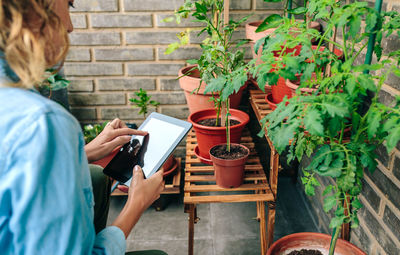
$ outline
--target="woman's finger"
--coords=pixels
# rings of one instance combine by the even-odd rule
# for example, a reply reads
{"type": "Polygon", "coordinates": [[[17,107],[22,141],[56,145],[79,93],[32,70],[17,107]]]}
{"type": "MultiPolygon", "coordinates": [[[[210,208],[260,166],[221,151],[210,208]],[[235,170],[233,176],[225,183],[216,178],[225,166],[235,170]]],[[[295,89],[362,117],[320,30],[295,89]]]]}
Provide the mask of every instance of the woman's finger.
{"type": "Polygon", "coordinates": [[[129,187],[128,187],[124,185],[118,185],[117,188],[119,190],[122,192],[127,193],[129,192],[129,187]]]}
{"type": "Polygon", "coordinates": [[[138,130],[127,128],[117,128],[119,129],[112,130],[110,133],[111,137],[115,137],[127,135],[139,135],[144,136],[148,134],[148,132],[144,131],[138,130]]]}

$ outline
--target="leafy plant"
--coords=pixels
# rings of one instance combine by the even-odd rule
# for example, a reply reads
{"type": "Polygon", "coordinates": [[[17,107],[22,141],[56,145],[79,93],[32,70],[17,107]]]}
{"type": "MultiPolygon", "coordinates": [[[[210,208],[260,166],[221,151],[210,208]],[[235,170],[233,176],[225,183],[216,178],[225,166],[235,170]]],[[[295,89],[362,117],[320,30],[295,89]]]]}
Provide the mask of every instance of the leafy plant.
{"type": "Polygon", "coordinates": [[[141,88],[140,89],[140,90],[134,93],[138,97],[136,98],[130,98],[129,101],[133,103],[135,107],[138,107],[139,109],[139,114],[143,114],[144,118],[146,118],[146,114],[148,113],[148,108],[150,105],[155,106],[159,105],[160,103],[156,101],[152,100],[151,101],[151,96],[147,95],[147,91],[146,91],[141,88]]]}
{"type": "Polygon", "coordinates": [[[321,20],[327,23],[323,35],[309,29],[307,23],[296,25],[292,30],[293,19],[283,17],[274,19],[274,24],[278,26],[274,35],[266,37],[259,45],[263,44],[263,65],[257,66],[250,62],[252,73],[258,75],[258,82],[273,82],[280,76],[294,80],[301,74],[300,87],[314,86],[317,90],[309,95],[298,93],[290,99],[286,99],[278,105],[276,110],[264,118],[262,122],[279,154],[289,147],[289,161],[297,157],[300,161],[304,155],[311,157],[311,162],[303,171],[302,181],[307,195],[315,195],[315,186],[320,186],[316,175],[333,178],[335,182],[324,190],[324,210],[335,214],[329,225],[333,230],[330,253],[333,254],[337,238],[343,223],[350,223],[353,228],[358,226],[357,212],[362,206],[358,197],[362,189],[362,181],[364,169],[375,170],[377,164],[375,151],[378,145],[384,144],[389,153],[400,140],[400,96],[389,106],[379,102],[380,91],[389,73],[400,76],[400,50],[383,55],[380,44],[383,38],[391,35],[396,32],[400,37],[400,15],[396,12],[378,12],[368,6],[367,2],[354,2],[347,5],[344,1],[326,0],[309,0],[306,10],[310,20],[321,20]],[[362,52],[368,45],[368,38],[373,34],[377,34],[377,44],[374,49],[378,62],[374,64],[360,64],[359,60],[362,52]],[[343,52],[343,61],[330,51],[311,47],[310,38],[318,41],[317,47],[330,44],[343,52]],[[294,47],[301,44],[301,53],[283,53],[285,49],[294,47]],[[332,39],[336,30],[342,33],[343,39],[337,42],[332,39]]]}
{"type": "Polygon", "coordinates": [[[84,139],[86,144],[90,142],[100,134],[103,130],[107,124],[109,122],[105,122],[101,124],[97,124],[91,125],[92,124],[86,125],[84,126],[83,131],[84,135],[84,139]]]}
{"type": "Polygon", "coordinates": [[[39,89],[54,90],[56,90],[68,87],[70,83],[71,82],[65,79],[54,69],[47,69],[45,73],[45,80],[39,85],[39,89]]]}
{"type": "MultiPolygon", "coordinates": [[[[188,63],[195,64],[200,73],[201,80],[199,84],[199,89],[202,82],[206,83],[205,93],[212,93],[217,115],[217,120],[216,125],[222,125],[226,126],[228,149],[230,152],[229,125],[230,125],[229,118],[230,114],[229,109],[229,96],[238,91],[244,84],[247,80],[247,72],[245,68],[244,53],[238,48],[248,41],[244,39],[234,40],[233,37],[234,33],[239,26],[247,20],[249,15],[237,21],[223,19],[224,5],[224,0],[202,0],[196,1],[190,0],[186,0],[183,6],[181,6],[175,14],[175,18],[179,23],[182,18],[188,18],[190,14],[194,17],[194,22],[198,22],[202,24],[197,36],[205,34],[206,38],[201,43],[202,54],[199,59],[188,60],[188,63]],[[224,121],[219,122],[220,117],[226,118],[224,121]]],[[[171,44],[165,52],[169,53],[188,42],[188,30],[178,35],[180,42],[171,44]]]]}

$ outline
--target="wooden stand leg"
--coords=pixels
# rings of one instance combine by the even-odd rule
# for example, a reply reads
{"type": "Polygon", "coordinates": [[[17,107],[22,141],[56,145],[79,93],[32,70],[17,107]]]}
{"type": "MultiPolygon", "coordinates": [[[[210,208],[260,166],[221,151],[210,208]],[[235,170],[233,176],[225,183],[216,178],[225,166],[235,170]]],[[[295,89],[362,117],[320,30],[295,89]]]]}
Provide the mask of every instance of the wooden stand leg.
{"type": "Polygon", "coordinates": [[[267,250],[273,242],[274,228],[275,223],[275,219],[276,209],[275,211],[276,203],[274,202],[268,202],[268,232],[267,230],[268,234],[267,250]]]}
{"type": "Polygon", "coordinates": [[[188,237],[188,253],[189,255],[193,255],[194,249],[194,232],[195,214],[195,206],[194,204],[190,204],[189,207],[189,227],[188,232],[189,230],[188,237]]]}
{"type": "Polygon", "coordinates": [[[261,201],[260,201],[258,202],[257,203],[257,211],[259,212],[260,220],[260,236],[261,250],[261,254],[265,255],[268,248],[268,244],[266,236],[266,227],[265,208],[265,202],[261,201]]]}

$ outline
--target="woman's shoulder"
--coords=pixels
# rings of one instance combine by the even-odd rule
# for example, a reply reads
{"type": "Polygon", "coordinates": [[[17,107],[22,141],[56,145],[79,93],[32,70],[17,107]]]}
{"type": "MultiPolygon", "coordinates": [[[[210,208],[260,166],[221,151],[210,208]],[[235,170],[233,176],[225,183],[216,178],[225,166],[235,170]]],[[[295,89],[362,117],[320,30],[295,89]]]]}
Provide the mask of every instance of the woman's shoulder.
{"type": "Polygon", "coordinates": [[[0,102],[2,102],[2,106],[0,110],[3,114],[16,116],[21,115],[25,117],[32,115],[50,113],[50,112],[68,116],[74,118],[62,106],[55,102],[44,97],[34,90],[30,90],[18,88],[0,88],[0,102]]]}
{"type": "Polygon", "coordinates": [[[49,116],[52,118],[57,118],[59,122],[68,123],[69,126],[80,131],[80,127],[78,121],[67,111],[59,104],[44,97],[37,92],[18,88],[0,88],[0,100],[1,104],[0,111],[0,116],[2,116],[0,132],[0,137],[5,137],[13,131],[20,130],[28,127],[44,116],[49,116]]]}

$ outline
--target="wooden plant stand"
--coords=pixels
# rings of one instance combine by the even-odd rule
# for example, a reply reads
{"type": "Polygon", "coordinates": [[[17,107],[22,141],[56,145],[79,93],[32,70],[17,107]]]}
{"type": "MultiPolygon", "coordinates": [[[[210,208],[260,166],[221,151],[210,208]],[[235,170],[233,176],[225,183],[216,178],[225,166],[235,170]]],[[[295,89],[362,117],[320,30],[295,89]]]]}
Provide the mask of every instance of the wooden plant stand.
{"type": "Polygon", "coordinates": [[[186,145],[185,181],[184,192],[184,198],[185,212],[189,214],[189,223],[188,254],[193,255],[194,249],[194,224],[198,221],[196,209],[197,204],[206,203],[246,202],[257,202],[257,218],[260,223],[260,232],[261,254],[265,254],[268,248],[273,241],[273,235],[275,219],[275,208],[278,168],[274,168],[277,172],[270,174],[270,181],[268,181],[254,147],[254,143],[249,135],[249,131],[245,130],[240,143],[250,148],[250,155],[245,167],[245,173],[244,182],[240,187],[228,189],[217,186],[215,183],[214,171],[213,166],[202,164],[199,159],[195,156],[194,152],[197,142],[194,130],[191,130],[188,135],[186,145]],[[265,203],[268,202],[268,216],[266,220],[265,203]],[[245,194],[240,194],[241,190],[245,194]]]}

